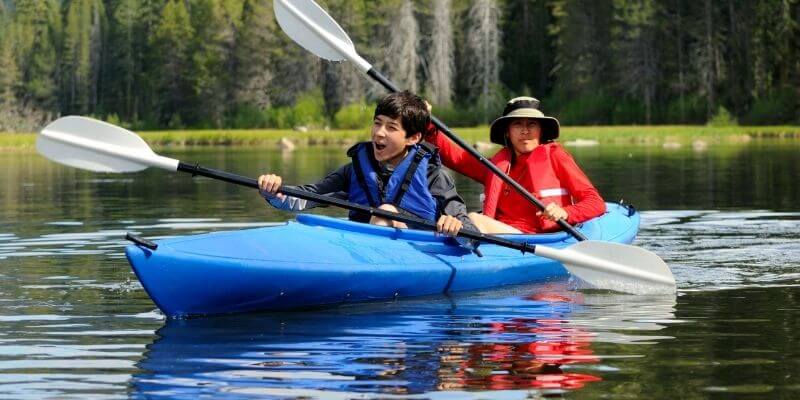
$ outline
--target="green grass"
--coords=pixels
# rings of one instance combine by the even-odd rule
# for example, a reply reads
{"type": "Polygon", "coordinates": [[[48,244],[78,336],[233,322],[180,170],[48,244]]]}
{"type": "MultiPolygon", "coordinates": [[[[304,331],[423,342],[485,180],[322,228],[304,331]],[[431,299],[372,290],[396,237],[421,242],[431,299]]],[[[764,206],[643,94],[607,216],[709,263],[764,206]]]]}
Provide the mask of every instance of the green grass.
{"type": "MultiPolygon", "coordinates": [[[[593,140],[601,143],[623,143],[649,145],[660,145],[672,143],[689,144],[699,140],[708,144],[745,142],[755,138],[800,139],[800,126],[724,126],[720,127],[706,126],[568,126],[562,128],[560,141],[593,140]]],[[[297,146],[330,145],[348,145],[368,138],[367,128],[358,130],[310,131],[304,132],[289,130],[220,130],[158,131],[138,132],[153,147],[181,146],[276,146],[284,137],[297,146]]],[[[22,134],[0,133],[0,149],[32,149],[35,145],[35,134],[22,134]]],[[[453,129],[458,135],[468,142],[488,142],[488,126],[453,129]]]]}
{"type": "Polygon", "coordinates": [[[0,133],[0,150],[11,149],[20,149],[31,148],[35,146],[35,134],[4,133],[0,133]]]}
{"type": "Polygon", "coordinates": [[[745,142],[755,138],[773,138],[800,139],[800,126],[740,126],[663,125],[659,126],[584,126],[562,127],[561,141],[578,140],[596,140],[601,143],[663,144],[668,143],[676,143],[687,144],[699,140],[709,143],[726,143],[745,142]]]}

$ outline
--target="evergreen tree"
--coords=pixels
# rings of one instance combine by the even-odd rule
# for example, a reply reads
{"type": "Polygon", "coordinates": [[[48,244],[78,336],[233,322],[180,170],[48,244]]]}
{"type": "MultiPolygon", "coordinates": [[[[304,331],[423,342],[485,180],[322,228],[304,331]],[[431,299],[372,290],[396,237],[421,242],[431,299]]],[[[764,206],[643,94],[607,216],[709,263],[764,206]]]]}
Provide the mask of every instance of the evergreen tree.
{"type": "Polygon", "coordinates": [[[491,109],[497,108],[497,106],[503,99],[498,97],[499,81],[499,74],[501,65],[500,54],[501,35],[498,28],[500,19],[500,13],[495,0],[475,0],[469,11],[466,33],[467,37],[466,80],[471,90],[472,100],[477,102],[484,121],[488,120],[491,109]]]}
{"type": "Polygon", "coordinates": [[[392,22],[391,32],[384,57],[387,74],[394,80],[399,87],[416,93],[418,89],[417,69],[420,63],[418,48],[419,36],[419,28],[414,16],[412,0],[403,0],[397,16],[392,22]]]}
{"type": "Polygon", "coordinates": [[[662,56],[660,63],[662,72],[660,84],[666,105],[665,116],[670,122],[686,123],[691,120],[688,116],[688,111],[686,96],[689,91],[688,76],[689,66],[689,59],[687,52],[686,18],[688,14],[686,0],[662,0],[661,4],[664,14],[661,30],[663,34],[663,40],[658,42],[662,56]]]}
{"type": "Polygon", "coordinates": [[[145,41],[146,35],[141,35],[142,15],[143,9],[139,0],[119,0],[109,4],[109,16],[110,20],[108,38],[108,44],[104,46],[106,65],[103,69],[101,101],[103,109],[118,116],[127,121],[135,121],[138,114],[136,97],[138,84],[137,79],[141,73],[143,54],[146,45],[145,41]]]}
{"type": "MultiPolygon", "coordinates": [[[[571,123],[703,123],[723,106],[746,123],[797,123],[800,113],[800,4],[797,0],[501,0],[380,0],[318,0],[351,37],[359,53],[404,88],[423,89],[436,106],[446,106],[456,98],[461,108],[475,111],[461,121],[487,121],[501,106],[508,92],[542,97],[548,109],[571,123]]],[[[311,100],[321,90],[329,118],[344,105],[385,94],[385,89],[365,77],[349,63],[326,63],[293,42],[276,25],[269,0],[0,0],[0,97],[4,126],[34,127],[55,113],[111,114],[144,128],[220,126],[241,107],[251,110],[294,105],[300,95],[311,100]]],[[[313,105],[305,114],[321,114],[313,105]]]]}
{"type": "Polygon", "coordinates": [[[508,0],[504,11],[502,52],[501,56],[503,60],[501,75],[501,80],[507,87],[520,94],[530,95],[541,98],[550,92],[552,84],[550,74],[554,64],[554,50],[548,32],[548,26],[552,24],[552,17],[545,1],[539,0],[508,0]]]}
{"type": "Polygon", "coordinates": [[[756,2],[755,9],[756,24],[752,38],[754,76],[755,80],[753,89],[756,96],[762,96],[782,85],[790,85],[800,72],[797,67],[800,59],[800,49],[798,49],[798,39],[800,39],[800,9],[797,2],[781,0],[766,0],[756,2]]]}
{"type": "Polygon", "coordinates": [[[72,0],[67,8],[66,24],[64,28],[63,45],[61,64],[62,104],[61,109],[67,113],[74,113],[85,114],[94,111],[97,103],[103,39],[103,32],[105,28],[105,9],[101,0],[72,0]]]}
{"type": "MultiPolygon", "coordinates": [[[[0,29],[0,71],[2,71],[0,74],[0,107],[6,106],[9,107],[16,104],[16,98],[17,84],[20,75],[14,55],[12,36],[0,29]]],[[[3,17],[0,13],[0,22],[3,22],[3,17]]]]}
{"type": "Polygon", "coordinates": [[[571,108],[573,112],[563,116],[572,123],[584,123],[601,124],[610,122],[610,117],[613,106],[608,89],[609,83],[614,82],[612,61],[610,30],[612,23],[613,6],[611,0],[558,0],[553,2],[553,15],[555,19],[549,31],[555,37],[556,53],[556,62],[554,69],[556,89],[554,93],[557,101],[562,108],[571,108]]]}
{"type": "Polygon", "coordinates": [[[46,118],[33,104],[26,106],[17,100],[20,89],[20,80],[21,74],[16,61],[14,49],[15,45],[13,32],[14,28],[8,21],[7,16],[0,13],[0,23],[4,23],[0,29],[0,132],[32,132],[39,128],[46,118]]]}
{"type": "MultiPolygon", "coordinates": [[[[323,62],[323,81],[322,85],[326,111],[329,116],[334,115],[342,106],[360,101],[366,94],[365,90],[366,86],[362,75],[351,63],[337,63],[323,62]]],[[[368,26],[365,21],[367,7],[364,1],[342,0],[331,0],[326,2],[331,15],[347,33],[358,49],[368,43],[368,26]]]]}
{"type": "Polygon", "coordinates": [[[221,0],[197,0],[192,3],[190,17],[193,34],[189,49],[190,59],[188,79],[192,87],[189,112],[183,113],[185,121],[193,124],[198,122],[217,127],[222,125],[227,100],[233,96],[228,95],[232,81],[230,75],[231,70],[229,62],[233,60],[233,55],[235,48],[235,34],[239,27],[241,15],[241,3],[221,0]]]}
{"type": "Polygon", "coordinates": [[[450,0],[441,0],[434,3],[431,39],[428,60],[428,70],[427,91],[431,101],[436,105],[446,107],[451,105],[454,90],[453,85],[455,70],[453,31],[450,0]]]}
{"type": "MultiPolygon", "coordinates": [[[[313,89],[325,86],[322,76],[323,62],[314,55],[299,46],[283,32],[278,32],[279,28],[275,25],[276,45],[269,51],[268,55],[273,73],[269,93],[270,102],[276,106],[288,106],[294,104],[298,96],[313,89]]],[[[353,67],[343,65],[339,67],[353,67]]]]}
{"type": "Polygon", "coordinates": [[[717,109],[717,89],[720,82],[724,80],[725,64],[723,56],[725,35],[721,21],[719,5],[711,0],[705,0],[693,4],[693,13],[695,19],[688,28],[692,41],[690,49],[696,93],[706,99],[706,115],[709,119],[717,109]]]}
{"type": "Polygon", "coordinates": [[[59,11],[59,3],[55,0],[17,0],[14,25],[16,30],[16,56],[22,79],[21,99],[26,105],[56,112],[58,106],[57,97],[58,82],[57,77],[59,55],[57,49],[61,33],[61,17],[59,11]]]}
{"type": "Polygon", "coordinates": [[[652,117],[657,85],[659,56],[656,42],[658,6],[655,0],[614,0],[614,17],[616,23],[612,31],[614,57],[617,81],[624,92],[633,96],[644,104],[644,122],[648,124],[652,123],[652,117]]]}
{"type": "Polygon", "coordinates": [[[10,22],[7,15],[4,3],[0,0],[0,96],[0,108],[5,103],[15,101],[16,97],[14,86],[18,79],[18,70],[13,50],[13,44],[11,36],[9,33],[10,29],[10,22]]]}
{"type": "Polygon", "coordinates": [[[241,28],[237,34],[233,74],[237,78],[234,86],[233,103],[239,105],[251,105],[262,109],[271,105],[270,86],[278,83],[273,81],[273,59],[277,56],[275,49],[277,45],[274,16],[271,3],[258,0],[244,0],[241,28]]]}
{"type": "Polygon", "coordinates": [[[180,0],[170,0],[163,8],[159,22],[155,26],[150,41],[154,64],[151,71],[155,84],[153,88],[157,97],[155,113],[161,126],[182,127],[185,119],[192,114],[191,101],[196,98],[193,92],[193,78],[186,73],[192,69],[192,60],[189,46],[194,33],[185,3],[180,0]]]}
{"type": "Polygon", "coordinates": [[[0,0],[0,39],[2,39],[10,23],[7,10],[4,2],[0,0]]]}

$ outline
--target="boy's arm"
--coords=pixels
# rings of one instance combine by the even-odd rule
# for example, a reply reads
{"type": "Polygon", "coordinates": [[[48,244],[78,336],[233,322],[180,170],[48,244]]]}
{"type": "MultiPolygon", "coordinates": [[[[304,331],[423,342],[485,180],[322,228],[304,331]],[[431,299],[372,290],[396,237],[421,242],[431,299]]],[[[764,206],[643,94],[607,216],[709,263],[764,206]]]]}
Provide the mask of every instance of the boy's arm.
{"type": "MultiPolygon", "coordinates": [[[[338,198],[347,198],[346,193],[349,171],[351,164],[347,164],[332,172],[317,182],[313,184],[294,186],[285,186],[290,188],[338,198]]],[[[261,194],[269,204],[278,209],[289,211],[300,211],[316,207],[323,207],[327,205],[290,196],[276,196],[269,193],[262,192],[261,194]]]]}
{"type": "Polygon", "coordinates": [[[429,165],[428,176],[429,190],[437,202],[439,215],[449,215],[457,218],[463,225],[463,229],[475,231],[478,230],[469,218],[466,205],[464,201],[458,193],[453,180],[442,168],[434,165],[429,165]]]}

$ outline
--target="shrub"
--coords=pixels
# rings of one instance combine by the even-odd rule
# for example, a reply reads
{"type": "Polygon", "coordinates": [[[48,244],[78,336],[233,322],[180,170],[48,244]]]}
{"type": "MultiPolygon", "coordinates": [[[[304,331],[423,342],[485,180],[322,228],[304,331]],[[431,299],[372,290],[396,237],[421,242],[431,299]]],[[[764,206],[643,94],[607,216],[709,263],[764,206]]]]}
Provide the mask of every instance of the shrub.
{"type": "Polygon", "coordinates": [[[374,106],[363,101],[356,103],[350,104],[340,109],[334,116],[334,127],[341,129],[358,129],[370,126],[374,112],[374,106]]]}
{"type": "Polygon", "coordinates": [[[433,107],[433,115],[450,127],[470,127],[485,123],[481,117],[481,113],[475,110],[474,108],[465,106],[451,106],[440,108],[433,107]]]}
{"type": "Polygon", "coordinates": [[[268,127],[280,129],[291,129],[294,125],[294,112],[292,108],[286,107],[273,107],[264,111],[268,127]]]}
{"type": "Polygon", "coordinates": [[[715,115],[708,121],[707,125],[720,127],[721,126],[733,126],[738,125],[736,120],[725,107],[721,106],[720,105],[715,115]]]}
{"type": "Polygon", "coordinates": [[[255,106],[247,104],[237,106],[229,120],[229,127],[235,129],[246,129],[265,128],[268,124],[268,116],[266,111],[262,110],[255,106]]]}
{"type": "Polygon", "coordinates": [[[559,120],[570,125],[595,125],[608,124],[612,122],[612,115],[615,103],[615,99],[607,95],[600,91],[596,92],[586,92],[573,96],[557,95],[547,101],[551,106],[545,108],[543,103],[542,108],[546,115],[558,115],[559,120]]]}
{"type": "Polygon", "coordinates": [[[176,113],[172,114],[170,119],[167,125],[167,128],[170,129],[175,130],[184,128],[181,117],[179,113],[176,113]]]}
{"type": "MultiPolygon", "coordinates": [[[[614,104],[611,119],[611,123],[621,125],[642,124],[646,123],[646,114],[644,102],[638,98],[626,97],[614,104]]],[[[656,118],[651,117],[651,121],[656,118]]]]}
{"type": "Polygon", "coordinates": [[[324,100],[320,90],[315,90],[303,94],[298,97],[294,109],[293,122],[292,127],[303,126],[310,128],[323,128],[326,124],[326,120],[324,108],[324,100]]]}
{"type": "Polygon", "coordinates": [[[761,97],[756,100],[750,110],[743,119],[743,123],[750,125],[769,125],[788,124],[800,122],[797,118],[797,112],[798,104],[790,88],[771,92],[766,95],[761,97]]]}
{"type": "Polygon", "coordinates": [[[684,124],[700,124],[706,121],[706,100],[697,96],[685,96],[681,99],[679,98],[672,101],[668,104],[664,112],[664,118],[666,123],[673,124],[677,123],[684,124]]]}

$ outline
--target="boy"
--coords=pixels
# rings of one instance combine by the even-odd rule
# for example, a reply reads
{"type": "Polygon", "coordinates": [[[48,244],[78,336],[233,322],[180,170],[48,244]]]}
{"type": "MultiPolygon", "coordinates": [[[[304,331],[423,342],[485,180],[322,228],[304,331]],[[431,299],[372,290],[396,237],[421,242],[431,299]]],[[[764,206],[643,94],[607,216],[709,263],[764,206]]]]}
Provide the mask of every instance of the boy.
{"type": "MultiPolygon", "coordinates": [[[[352,202],[385,210],[415,216],[436,223],[439,232],[455,236],[463,226],[474,231],[474,226],[467,216],[466,206],[456,190],[452,178],[442,169],[437,150],[420,142],[430,119],[430,114],[424,101],[418,96],[405,91],[386,96],[377,105],[371,130],[371,141],[359,143],[349,149],[347,154],[354,160],[331,173],[315,184],[297,186],[296,189],[347,199],[352,202]]],[[[315,203],[277,193],[282,183],[281,177],[273,174],[263,174],[258,179],[261,195],[274,207],[285,210],[298,211],[317,206],[315,203]]],[[[404,223],[352,211],[349,216],[351,220],[398,228],[408,228],[404,223]]]]}

